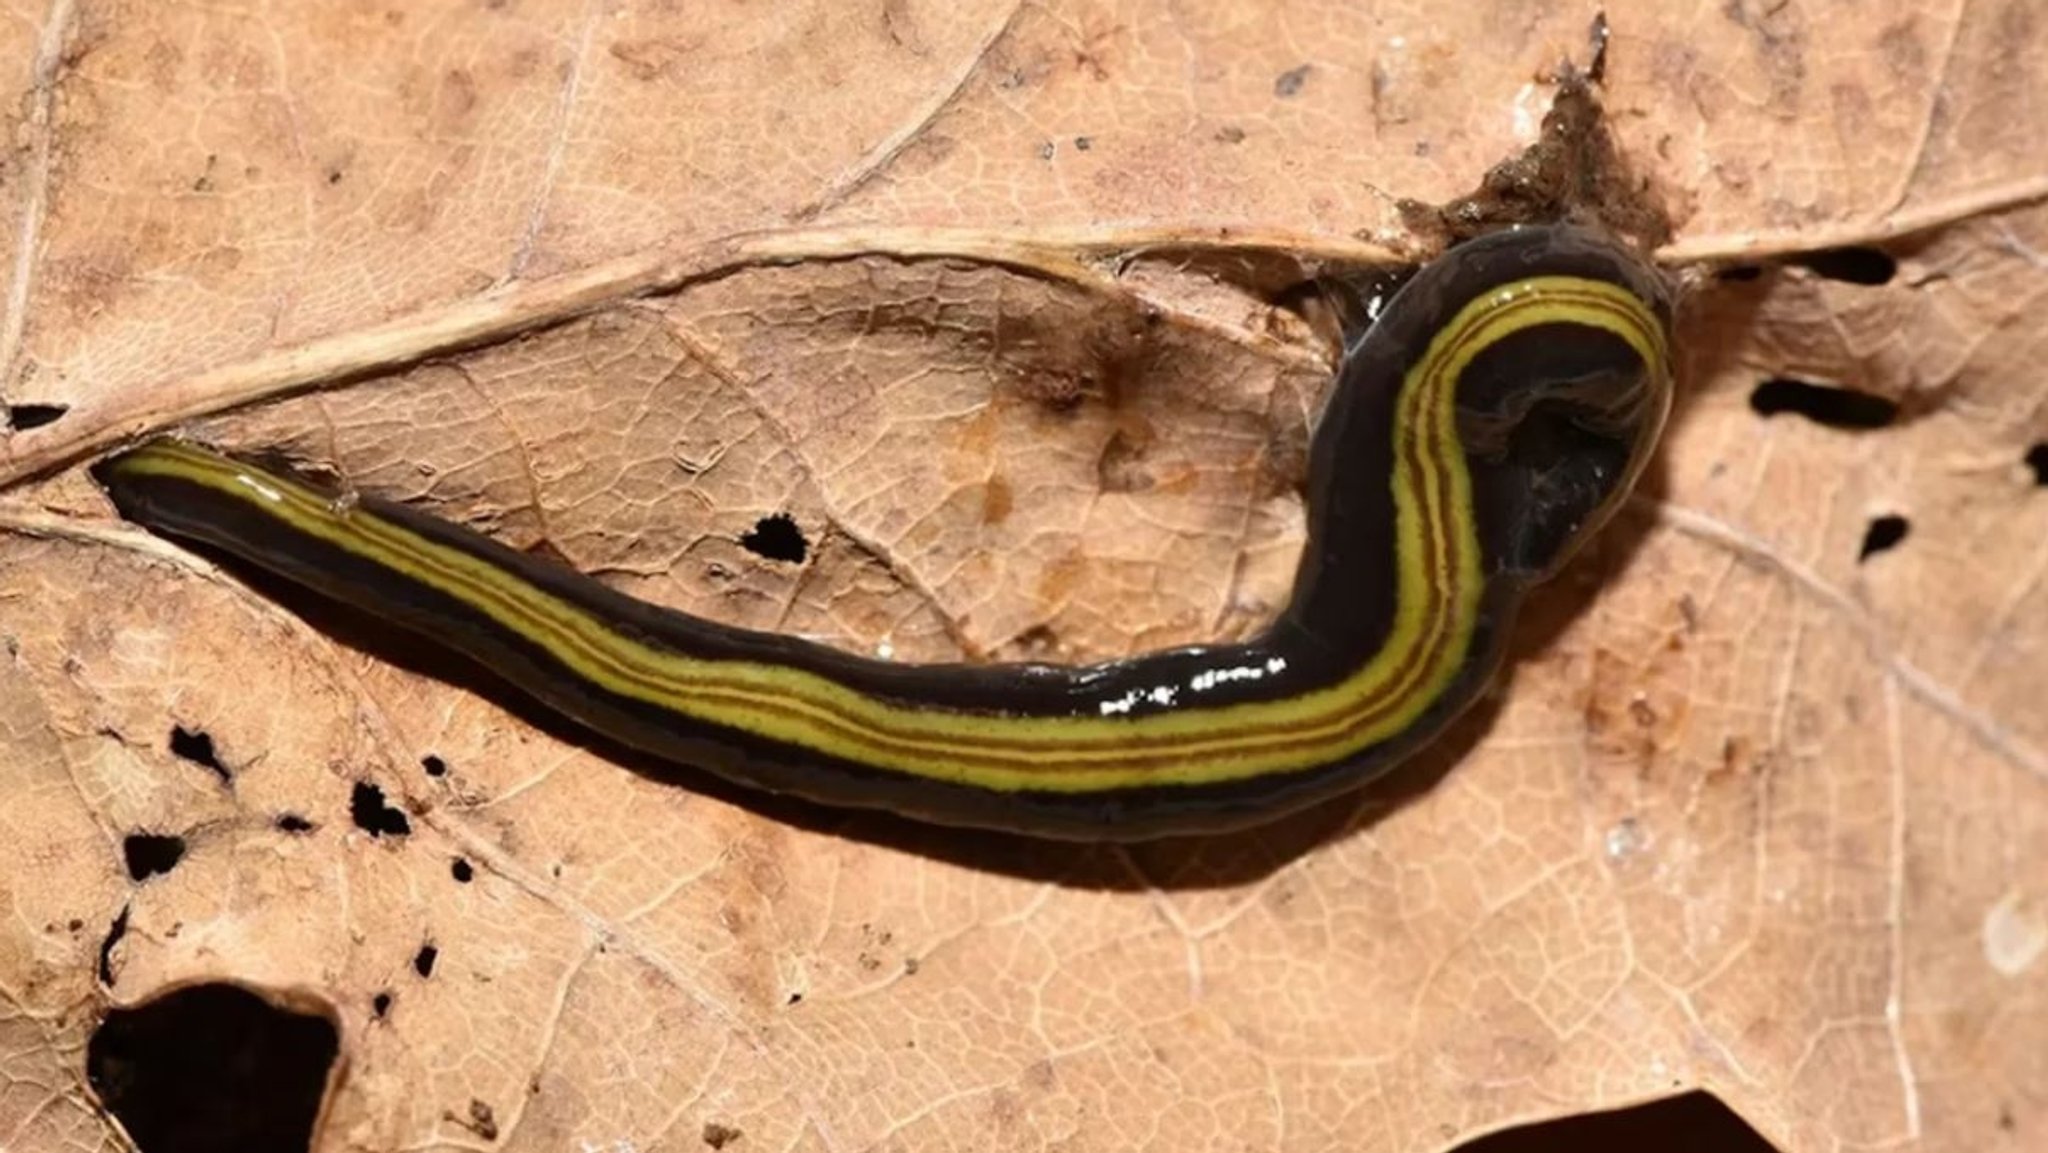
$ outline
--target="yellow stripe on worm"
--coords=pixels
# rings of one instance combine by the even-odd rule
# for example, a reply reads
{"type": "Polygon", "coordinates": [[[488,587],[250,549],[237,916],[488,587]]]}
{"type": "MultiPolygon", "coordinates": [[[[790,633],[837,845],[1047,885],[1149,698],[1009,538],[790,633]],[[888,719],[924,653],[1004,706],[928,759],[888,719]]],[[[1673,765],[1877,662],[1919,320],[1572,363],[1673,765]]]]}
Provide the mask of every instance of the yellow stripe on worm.
{"type": "Polygon", "coordinates": [[[1586,230],[1562,227],[1501,234],[1457,249],[1416,275],[1347,357],[1313,444],[1309,541],[1292,605],[1266,634],[1242,644],[1170,650],[1091,666],[907,666],[867,660],[787,637],[753,633],[647,605],[420,512],[370,497],[343,501],[303,481],[175,441],[156,441],[102,463],[97,473],[126,515],[165,532],[200,541],[450,645],[608,739],[758,786],[837,804],[887,807],[919,818],[1063,836],[1128,838],[1243,825],[1348,788],[1395,763],[1465,707],[1490,678],[1522,590],[1551,572],[1608,514],[1639,472],[1660,430],[1670,391],[1669,314],[1658,277],[1625,251],[1586,230]]]}

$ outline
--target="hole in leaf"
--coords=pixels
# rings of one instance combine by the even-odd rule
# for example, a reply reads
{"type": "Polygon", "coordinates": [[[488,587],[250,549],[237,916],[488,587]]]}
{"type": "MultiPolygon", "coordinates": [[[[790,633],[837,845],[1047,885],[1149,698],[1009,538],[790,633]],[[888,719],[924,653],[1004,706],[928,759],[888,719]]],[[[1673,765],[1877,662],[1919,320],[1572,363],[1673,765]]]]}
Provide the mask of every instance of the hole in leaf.
{"type": "Polygon", "coordinates": [[[2048,486],[2048,442],[2041,442],[2031,446],[2023,458],[2024,462],[2031,471],[2036,486],[2048,486]]]}
{"type": "Polygon", "coordinates": [[[1910,523],[1905,517],[1894,514],[1887,514],[1873,518],[1868,525],[1859,553],[1859,562],[1879,553],[1887,551],[1901,543],[1907,536],[1910,530],[1910,523]]]}
{"type": "Polygon", "coordinates": [[[146,1153],[198,1153],[202,1150],[302,1151],[308,1148],[329,1071],[337,1052],[337,1031],[328,1018],[280,1009],[245,989],[221,983],[184,988],[136,1008],[111,1010],[88,1042],[86,1077],[100,1099],[146,1153]]]}
{"type": "Polygon", "coordinates": [[[114,950],[126,933],[130,914],[129,908],[125,904],[110,926],[108,933],[101,943],[98,961],[98,976],[102,985],[111,988],[116,981],[112,966],[112,958],[114,950]]]}
{"type": "Polygon", "coordinates": [[[372,1003],[373,1015],[377,1018],[381,1019],[387,1015],[391,1006],[393,999],[391,992],[385,991],[376,994],[373,998],[372,1003]]]}
{"type": "Polygon", "coordinates": [[[1698,1091],[1632,1108],[1588,1114],[1512,1128],[1464,1143],[1454,1153],[1617,1153],[1621,1151],[1656,1150],[1660,1153],[1777,1153],[1773,1146],[1711,1094],[1698,1091]]]}
{"type": "Polygon", "coordinates": [[[438,778],[445,776],[447,772],[447,764],[439,755],[430,754],[421,758],[420,763],[424,771],[429,777],[438,778]]]}
{"type": "Polygon", "coordinates": [[[785,513],[777,513],[760,519],[752,530],[740,538],[740,545],[766,559],[796,563],[803,562],[807,552],[807,543],[801,530],[792,517],[785,513]]]}
{"type": "Polygon", "coordinates": [[[699,1134],[704,1145],[713,1150],[721,1150],[744,1135],[739,1128],[716,1120],[705,1122],[699,1134]]]}
{"type": "Polygon", "coordinates": [[[1887,426],[1898,416],[1899,406],[1893,400],[1856,390],[1807,382],[1788,378],[1772,378],[1758,385],[1750,397],[1751,408],[1762,416],[1772,416],[1782,412],[1793,412],[1826,426],[1844,429],[1873,429],[1887,426]]]}
{"type": "Polygon", "coordinates": [[[7,410],[9,423],[16,431],[25,431],[49,425],[68,413],[68,405],[52,403],[22,403],[8,406],[7,410]]]}
{"type": "Polygon", "coordinates": [[[184,855],[186,844],[179,836],[136,833],[123,838],[123,853],[128,873],[132,880],[140,882],[152,876],[170,873],[184,855]]]}
{"type": "Polygon", "coordinates": [[[350,808],[351,818],[355,825],[375,837],[408,835],[410,831],[409,820],[403,812],[387,803],[382,790],[374,784],[358,781],[353,786],[350,808]]]}
{"type": "Polygon", "coordinates": [[[431,976],[438,957],[438,948],[430,942],[422,945],[413,960],[413,968],[420,977],[427,978],[431,976]]]}
{"type": "Polygon", "coordinates": [[[1855,246],[1822,250],[1789,258],[1788,263],[1806,267],[1824,278],[1861,285],[1884,285],[1896,275],[1897,263],[1892,256],[1877,248],[1855,246]]]}
{"type": "Polygon", "coordinates": [[[474,875],[473,867],[466,859],[456,858],[451,864],[451,873],[455,882],[467,884],[472,880],[474,875]]]}
{"type": "Polygon", "coordinates": [[[169,741],[169,751],[175,756],[205,768],[214,774],[224,783],[231,783],[231,774],[225,765],[218,759],[211,736],[203,730],[193,730],[178,726],[173,728],[169,741]]]}
{"type": "Polygon", "coordinates": [[[315,827],[313,822],[297,814],[287,812],[279,815],[275,820],[275,827],[284,832],[292,834],[302,834],[312,831],[315,827]]]}

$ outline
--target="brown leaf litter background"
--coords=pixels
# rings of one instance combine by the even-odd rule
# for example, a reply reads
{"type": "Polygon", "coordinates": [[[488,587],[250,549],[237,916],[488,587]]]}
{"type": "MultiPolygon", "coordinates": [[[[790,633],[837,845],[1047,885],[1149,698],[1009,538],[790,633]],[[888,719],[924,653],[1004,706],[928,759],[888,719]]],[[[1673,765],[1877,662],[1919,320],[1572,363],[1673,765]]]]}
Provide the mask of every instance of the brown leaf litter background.
{"type": "Polygon", "coordinates": [[[1409,257],[1394,200],[1448,200],[1528,141],[1551,93],[1538,77],[1583,45],[1590,4],[1041,3],[134,5],[51,0],[0,19],[12,149],[0,158],[1,388],[22,429],[0,444],[0,660],[1,1147],[125,1148],[83,1083],[83,1045],[101,1014],[192,982],[230,979],[338,1022],[343,1055],[317,1149],[697,1149],[1439,1149],[1503,1125],[1705,1087],[1784,1148],[2036,1149],[2048,1131],[2048,500],[2024,460],[2042,439],[2048,255],[2048,34],[2034,0],[1989,0],[1926,12],[1851,3],[1614,4],[1606,102],[1623,149],[1675,212],[1674,270],[1868,243],[1899,259],[1889,283],[1861,286],[1774,264],[1754,279],[1695,276],[1685,387],[1661,461],[1620,525],[1531,608],[1513,681],[1396,790],[1225,843],[1081,850],[778,815],[640,778],[447,683],[365,657],[196,558],[114,520],[78,465],[124,438],[180,426],[226,446],[279,449],[691,611],[911,658],[1091,657],[1247,632],[1274,610],[1300,546],[1299,455],[1330,367],[1328,342],[1263,295],[1272,273],[1409,257]],[[1837,382],[1898,401],[1899,419],[1861,434],[1751,410],[1751,389],[1773,375],[1837,382]],[[737,541],[773,512],[790,513],[812,547],[801,565],[761,560],[737,541]],[[186,839],[173,871],[133,883],[120,848],[138,830],[186,839]],[[408,813],[410,833],[372,837],[349,819],[359,781],[408,813]],[[173,726],[210,735],[226,779],[167,751],[173,726]],[[1907,517],[1901,544],[1859,560],[1868,523],[1907,517]]]}

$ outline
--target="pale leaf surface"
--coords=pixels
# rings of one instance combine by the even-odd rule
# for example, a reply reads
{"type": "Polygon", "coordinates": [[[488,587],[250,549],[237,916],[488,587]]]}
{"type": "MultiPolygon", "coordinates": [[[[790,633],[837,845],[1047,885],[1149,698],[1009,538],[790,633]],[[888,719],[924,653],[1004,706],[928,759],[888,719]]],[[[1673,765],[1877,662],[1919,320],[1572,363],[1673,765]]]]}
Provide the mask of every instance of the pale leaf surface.
{"type": "Polygon", "coordinates": [[[1,444],[0,879],[0,1146],[124,1148],[84,1083],[84,1046],[101,1013],[198,981],[233,981],[336,1020],[343,1056],[317,1149],[1434,1149],[1509,1124],[1705,1087],[1785,1148],[2026,1149],[2048,1141],[2048,505],[2026,455],[2043,438],[2041,301],[2048,298],[2048,38],[2033,0],[1880,16],[1863,3],[1614,5],[1606,103],[1624,151],[1675,213],[1674,270],[1845,244],[1884,245],[1899,272],[1879,286],[1776,267],[1751,280],[1692,276],[1685,387],[1661,460],[1616,528],[1530,607],[1505,690],[1387,788],[1251,835],[1195,845],[1079,849],[748,805],[641,777],[456,684],[365,656],[194,556],[114,520],[77,465],[126,438],[176,428],[225,446],[276,450],[696,613],[913,659],[1103,656],[1256,630],[1284,596],[1301,541],[1301,454],[1332,365],[1328,342],[1266,295],[1291,277],[1404,250],[1396,199],[1447,200],[1530,140],[1552,92],[1539,76],[1583,45],[1590,5],[1132,3],[136,5],[15,4],[0,30],[13,150],[0,159],[0,389],[17,414],[63,412],[1,444]],[[1860,433],[1751,409],[1754,386],[1775,375],[1839,383],[1898,401],[1898,419],[1860,433]],[[136,831],[184,837],[175,869],[132,882],[121,843],[136,831]],[[777,512],[804,534],[802,563],[764,561],[741,540],[777,512]],[[226,778],[167,750],[174,728],[210,735],[226,778]],[[373,836],[351,814],[369,788],[409,830],[373,836]],[[1869,524],[1903,515],[1905,540],[1862,558],[1869,524]]]}

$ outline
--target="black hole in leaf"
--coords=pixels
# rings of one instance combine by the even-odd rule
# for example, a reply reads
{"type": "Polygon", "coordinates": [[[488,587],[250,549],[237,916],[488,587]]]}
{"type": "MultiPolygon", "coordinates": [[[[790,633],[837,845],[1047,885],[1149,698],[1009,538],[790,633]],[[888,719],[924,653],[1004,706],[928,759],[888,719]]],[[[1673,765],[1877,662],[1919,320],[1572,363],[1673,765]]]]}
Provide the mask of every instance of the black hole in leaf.
{"type": "Polygon", "coordinates": [[[1906,517],[1893,514],[1887,514],[1873,518],[1868,525],[1859,553],[1859,562],[1879,553],[1887,551],[1901,543],[1909,533],[1910,524],[1906,517]]]}
{"type": "Polygon", "coordinates": [[[452,862],[451,871],[454,880],[460,883],[468,883],[473,879],[474,869],[466,859],[458,858],[452,862]]]}
{"type": "Polygon", "coordinates": [[[169,750],[175,756],[208,769],[224,783],[231,782],[231,775],[225,765],[218,760],[211,735],[202,730],[190,730],[179,726],[173,728],[169,741],[169,750]]]}
{"type": "Polygon", "coordinates": [[[438,778],[444,776],[447,771],[447,766],[445,761],[437,755],[430,754],[421,758],[420,763],[425,773],[430,777],[438,778]]]}
{"type": "Polygon", "coordinates": [[[1897,418],[1899,407],[1896,402],[1869,393],[1786,378],[1773,378],[1760,383],[1750,397],[1751,408],[1761,415],[1770,416],[1783,412],[1794,412],[1825,426],[1846,429],[1872,429],[1884,427],[1897,418]]]}
{"type": "Polygon", "coordinates": [[[2031,446],[2024,457],[2024,462],[2031,471],[2036,485],[2048,487],[2048,441],[2031,446]]]}
{"type": "Polygon", "coordinates": [[[372,1006],[374,1016],[380,1019],[386,1016],[391,1006],[394,997],[388,992],[379,992],[373,997],[372,1006]]]}
{"type": "Polygon", "coordinates": [[[8,406],[9,423],[19,432],[50,425],[68,412],[68,405],[52,403],[24,403],[8,406]]]}
{"type": "Polygon", "coordinates": [[[1896,275],[1897,263],[1893,257],[1879,249],[1867,247],[1845,247],[1818,251],[1790,258],[1787,263],[1805,266],[1824,278],[1862,285],[1884,285],[1896,275]]]}
{"type": "Polygon", "coordinates": [[[99,951],[98,966],[98,976],[102,985],[111,988],[115,981],[112,965],[113,951],[124,936],[127,929],[130,910],[125,905],[111,924],[107,935],[103,940],[99,951]]]}
{"type": "Polygon", "coordinates": [[[1777,1153],[1772,1145],[1716,1098],[1704,1092],[1694,1092],[1627,1109],[1587,1114],[1522,1126],[1487,1135],[1455,1147],[1455,1153],[1617,1153],[1621,1151],[1656,1150],[1660,1153],[1777,1153]]]}
{"type": "Polygon", "coordinates": [[[1756,265],[1736,265],[1720,269],[1716,274],[1717,278],[1724,281],[1741,282],[1754,281],[1760,279],[1763,274],[1763,267],[1756,265]]]}
{"type": "Polygon", "coordinates": [[[183,856],[186,846],[182,838],[177,836],[138,833],[128,835],[123,842],[123,852],[127,870],[132,880],[139,882],[152,876],[171,872],[183,856]]]}
{"type": "Polygon", "coordinates": [[[292,834],[302,834],[312,831],[315,827],[314,823],[299,815],[292,813],[282,813],[274,820],[275,827],[284,832],[292,834]]]}
{"type": "Polygon", "coordinates": [[[301,1153],[308,1148],[329,1071],[337,1052],[337,1031],[327,1018],[279,1009],[249,991],[225,984],[188,987],[134,1009],[112,1009],[88,1042],[85,1074],[102,1102],[146,1153],[194,1153],[240,1149],[252,1153],[301,1153]]]}
{"type": "Polygon", "coordinates": [[[350,808],[351,818],[355,825],[375,837],[408,835],[410,831],[409,820],[402,811],[387,804],[382,790],[374,784],[358,781],[353,786],[350,808]]]}
{"type": "Polygon", "coordinates": [[[740,538],[741,545],[754,553],[767,559],[795,563],[801,563],[806,556],[807,544],[804,535],[792,517],[785,513],[777,513],[760,519],[752,530],[740,538]]]}
{"type": "Polygon", "coordinates": [[[422,945],[413,960],[413,968],[418,975],[423,978],[430,977],[438,957],[438,948],[430,942],[422,945]]]}

